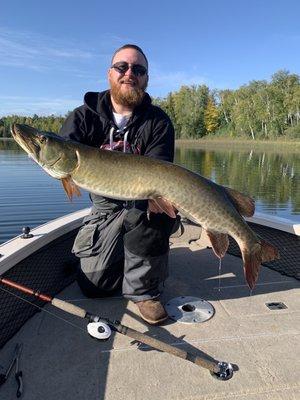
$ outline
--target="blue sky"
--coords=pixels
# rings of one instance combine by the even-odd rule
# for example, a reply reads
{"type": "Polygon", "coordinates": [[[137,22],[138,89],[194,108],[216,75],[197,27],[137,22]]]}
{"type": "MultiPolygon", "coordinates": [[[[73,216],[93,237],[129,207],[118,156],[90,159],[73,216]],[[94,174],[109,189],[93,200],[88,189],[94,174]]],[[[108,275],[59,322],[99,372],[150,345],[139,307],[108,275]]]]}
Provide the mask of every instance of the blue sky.
{"type": "Polygon", "coordinates": [[[178,90],[181,85],[206,84],[211,88],[236,88],[253,80],[270,79],[272,74],[281,68],[300,74],[300,0],[294,0],[185,0],[153,0],[146,2],[133,0],[91,1],[52,0],[48,2],[29,0],[24,1],[10,0],[1,3],[0,24],[0,116],[13,114],[30,115],[36,113],[40,115],[59,114],[63,115],[82,103],[83,94],[87,91],[101,91],[107,88],[106,74],[113,51],[125,43],[135,43],[142,47],[148,57],[150,66],[150,79],[148,89],[150,95],[164,97],[171,91],[178,90]]]}

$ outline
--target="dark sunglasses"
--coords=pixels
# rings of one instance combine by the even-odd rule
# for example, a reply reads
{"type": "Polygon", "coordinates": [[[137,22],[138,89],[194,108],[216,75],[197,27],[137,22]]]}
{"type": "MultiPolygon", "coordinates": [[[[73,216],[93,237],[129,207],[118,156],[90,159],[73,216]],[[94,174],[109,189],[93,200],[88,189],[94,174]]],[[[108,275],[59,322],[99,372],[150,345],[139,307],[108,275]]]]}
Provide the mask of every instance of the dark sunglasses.
{"type": "Polygon", "coordinates": [[[123,74],[127,72],[130,67],[132,71],[135,76],[144,76],[147,72],[147,68],[139,64],[130,64],[124,61],[120,61],[122,62],[118,62],[112,65],[111,68],[115,69],[118,73],[123,74]]]}

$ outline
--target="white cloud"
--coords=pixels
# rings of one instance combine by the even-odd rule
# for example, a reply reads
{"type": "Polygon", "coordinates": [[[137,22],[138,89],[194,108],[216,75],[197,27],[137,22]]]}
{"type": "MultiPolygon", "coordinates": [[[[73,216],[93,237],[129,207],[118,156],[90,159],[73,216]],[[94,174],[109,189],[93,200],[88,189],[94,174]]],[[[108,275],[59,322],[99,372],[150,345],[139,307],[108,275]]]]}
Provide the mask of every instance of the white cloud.
{"type": "Polygon", "coordinates": [[[166,69],[163,70],[161,66],[157,62],[152,62],[149,73],[149,83],[148,90],[150,94],[154,96],[165,97],[169,92],[178,91],[181,87],[185,85],[189,86],[194,85],[207,85],[211,89],[216,89],[227,88],[229,84],[226,82],[217,82],[206,74],[200,72],[198,66],[191,66],[189,71],[175,70],[170,71],[166,72],[166,69]]]}
{"type": "Polygon", "coordinates": [[[200,85],[205,84],[212,88],[212,82],[207,78],[200,74],[189,74],[188,72],[178,71],[173,71],[166,73],[160,73],[155,69],[152,74],[150,70],[149,85],[149,91],[152,95],[157,96],[165,96],[168,92],[175,91],[179,90],[181,86],[186,85],[200,85]]]}
{"type": "Polygon", "coordinates": [[[19,96],[0,96],[0,116],[15,115],[20,115],[29,116],[35,114],[42,116],[47,116],[52,114],[57,115],[65,115],[67,112],[72,110],[82,104],[82,99],[78,100],[74,99],[60,98],[31,97],[19,96]]]}
{"type": "Polygon", "coordinates": [[[163,85],[166,86],[170,86],[179,87],[183,85],[202,84],[203,84],[207,83],[207,79],[204,77],[200,75],[189,75],[188,73],[180,71],[174,72],[173,72],[162,74],[157,74],[151,75],[151,83],[154,87],[163,85]]]}
{"type": "Polygon", "coordinates": [[[85,62],[102,56],[95,51],[86,49],[86,43],[81,50],[79,43],[74,43],[65,39],[60,40],[42,35],[29,32],[6,30],[0,27],[0,65],[27,68],[41,71],[55,68],[59,69],[69,61],[73,63],[75,59],[78,62],[85,62]]]}

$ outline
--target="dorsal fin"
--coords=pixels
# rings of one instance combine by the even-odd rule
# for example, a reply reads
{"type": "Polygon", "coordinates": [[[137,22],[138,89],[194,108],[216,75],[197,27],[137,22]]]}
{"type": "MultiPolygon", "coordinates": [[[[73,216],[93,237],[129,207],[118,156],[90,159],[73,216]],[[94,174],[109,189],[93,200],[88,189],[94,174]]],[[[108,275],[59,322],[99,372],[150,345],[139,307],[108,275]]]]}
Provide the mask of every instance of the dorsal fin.
{"type": "Polygon", "coordinates": [[[236,208],[240,214],[246,217],[250,217],[254,215],[255,209],[255,203],[254,199],[238,191],[231,188],[225,187],[224,187],[226,191],[233,203],[236,208]]]}
{"type": "Polygon", "coordinates": [[[61,179],[63,187],[70,201],[72,201],[73,196],[75,195],[79,197],[80,195],[81,197],[81,193],[78,187],[74,182],[70,176],[69,177],[63,178],[61,179]]]}

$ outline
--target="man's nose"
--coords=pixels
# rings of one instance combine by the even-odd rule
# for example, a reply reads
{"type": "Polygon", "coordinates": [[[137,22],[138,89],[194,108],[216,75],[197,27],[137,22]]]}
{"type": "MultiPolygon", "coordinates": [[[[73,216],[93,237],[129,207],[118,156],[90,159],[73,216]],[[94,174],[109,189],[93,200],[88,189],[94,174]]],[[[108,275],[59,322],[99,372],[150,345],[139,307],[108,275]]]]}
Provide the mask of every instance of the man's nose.
{"type": "Polygon", "coordinates": [[[125,75],[129,77],[135,76],[132,70],[132,68],[130,65],[128,69],[125,73],[125,75]]]}

